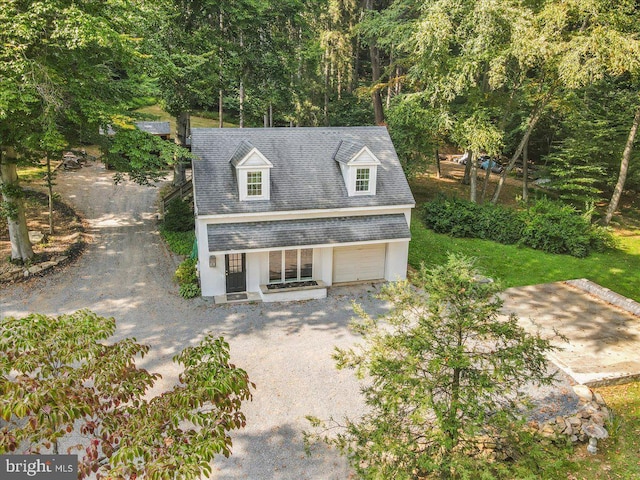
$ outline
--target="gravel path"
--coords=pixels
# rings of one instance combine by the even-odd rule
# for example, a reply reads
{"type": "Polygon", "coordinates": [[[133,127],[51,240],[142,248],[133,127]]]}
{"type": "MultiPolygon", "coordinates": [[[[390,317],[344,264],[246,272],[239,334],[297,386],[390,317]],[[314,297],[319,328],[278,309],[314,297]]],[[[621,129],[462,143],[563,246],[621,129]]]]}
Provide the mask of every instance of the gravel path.
{"type": "MultiPolygon", "coordinates": [[[[115,317],[118,325],[116,338],[134,337],[140,342],[151,346],[151,351],[139,365],[163,376],[153,393],[169,388],[176,381],[178,372],[170,358],[186,346],[196,344],[208,331],[224,336],[230,344],[233,361],[248,372],[250,379],[258,385],[253,402],[246,404],[247,428],[234,434],[233,456],[215,462],[213,479],[345,479],[350,475],[345,461],[334,452],[318,447],[309,458],[303,451],[302,431],[309,426],[304,416],[330,417],[357,416],[363,407],[358,385],[351,372],[337,371],[330,356],[335,346],[348,346],[356,340],[347,325],[352,315],[351,301],[358,301],[372,314],[382,313],[386,307],[372,297],[378,288],[370,284],[331,289],[328,299],[287,304],[216,305],[205,299],[183,300],[171,278],[177,262],[166,249],[156,231],[155,204],[158,190],[128,183],[114,187],[110,174],[98,163],[77,171],[61,172],[57,180],[57,192],[83,215],[89,224],[93,242],[78,261],[58,273],[3,289],[0,300],[0,316],[21,316],[33,312],[58,315],[86,307],[101,315],[115,317]]],[[[560,387],[534,391],[540,403],[563,411],[571,407],[574,400],[568,393],[570,381],[562,376],[560,387]]]]}

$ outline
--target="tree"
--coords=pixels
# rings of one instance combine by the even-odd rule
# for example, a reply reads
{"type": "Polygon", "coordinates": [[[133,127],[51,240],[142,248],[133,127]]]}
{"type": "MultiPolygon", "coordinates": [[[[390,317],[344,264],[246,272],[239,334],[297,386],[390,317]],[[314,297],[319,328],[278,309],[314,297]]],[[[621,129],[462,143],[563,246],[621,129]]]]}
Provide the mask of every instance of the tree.
{"type": "Polygon", "coordinates": [[[125,174],[133,181],[140,185],[148,186],[164,177],[167,173],[167,169],[176,163],[183,164],[193,157],[189,151],[181,145],[164,140],[159,137],[135,128],[117,129],[114,136],[108,139],[104,148],[106,152],[106,161],[109,167],[118,171],[115,175],[115,182],[119,184],[125,174]]]}
{"type": "Polygon", "coordinates": [[[187,348],[173,358],[185,368],[174,388],[149,400],[144,394],[160,376],[136,367],[135,360],[145,355],[149,349],[129,338],[115,342],[105,342],[115,332],[115,319],[98,316],[86,309],[74,313],[55,316],[32,314],[22,318],[7,317],[0,321],[0,417],[5,423],[0,430],[0,454],[24,450],[31,453],[46,451],[57,453],[71,434],[79,432],[89,439],[86,443],[69,447],[68,452],[80,451],[81,457],[79,470],[81,479],[94,472],[114,478],[200,478],[201,474],[210,474],[210,462],[216,454],[230,455],[232,443],[228,432],[245,426],[245,416],[240,410],[243,401],[251,400],[252,385],[245,371],[229,363],[229,345],[222,339],[209,335],[197,346],[187,348]]]}
{"type": "Polygon", "coordinates": [[[606,212],[604,222],[605,226],[609,224],[618,206],[624,187],[634,142],[640,122],[640,106],[636,111],[634,118],[623,153],[617,182],[611,199],[606,212]]]}
{"type": "MultiPolygon", "coordinates": [[[[489,439],[515,454],[519,449],[519,439],[527,436],[518,417],[516,403],[522,397],[518,390],[527,383],[550,384],[553,377],[547,373],[545,355],[551,348],[549,341],[528,334],[519,326],[514,315],[504,319],[497,318],[502,302],[497,284],[481,278],[469,258],[450,255],[446,264],[429,270],[423,266],[414,280],[420,289],[413,288],[407,281],[386,285],[380,297],[392,303],[390,312],[380,318],[373,318],[356,305],[359,320],[353,325],[364,338],[360,345],[346,350],[336,349],[337,368],[354,368],[358,377],[366,379],[362,388],[367,406],[366,412],[360,419],[348,419],[335,437],[321,432],[320,437],[338,447],[348,458],[353,468],[364,478],[425,478],[436,473],[442,478],[481,478],[482,461],[473,462],[480,443],[489,439]]],[[[527,454],[535,458],[536,447],[529,444],[527,454]]]]}
{"type": "Polygon", "coordinates": [[[137,16],[137,2],[90,0],[79,2],[68,0],[26,1],[12,0],[0,0],[0,23],[4,26],[0,34],[0,147],[0,170],[5,212],[9,214],[10,236],[13,260],[28,261],[34,254],[29,242],[16,167],[18,162],[42,158],[51,153],[61,153],[61,144],[73,143],[98,131],[98,126],[112,123],[126,111],[126,101],[131,99],[137,85],[130,75],[136,62],[136,43],[132,35],[137,16]]]}

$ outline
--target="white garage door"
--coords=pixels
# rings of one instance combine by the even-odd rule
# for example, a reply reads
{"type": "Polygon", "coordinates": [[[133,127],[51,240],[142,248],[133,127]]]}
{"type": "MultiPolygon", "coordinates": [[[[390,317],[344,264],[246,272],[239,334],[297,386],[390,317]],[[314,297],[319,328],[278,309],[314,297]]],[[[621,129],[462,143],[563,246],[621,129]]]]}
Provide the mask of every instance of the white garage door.
{"type": "Polygon", "coordinates": [[[333,283],[382,279],[385,277],[385,262],[386,244],[374,244],[370,245],[334,248],[333,265],[333,283]]]}

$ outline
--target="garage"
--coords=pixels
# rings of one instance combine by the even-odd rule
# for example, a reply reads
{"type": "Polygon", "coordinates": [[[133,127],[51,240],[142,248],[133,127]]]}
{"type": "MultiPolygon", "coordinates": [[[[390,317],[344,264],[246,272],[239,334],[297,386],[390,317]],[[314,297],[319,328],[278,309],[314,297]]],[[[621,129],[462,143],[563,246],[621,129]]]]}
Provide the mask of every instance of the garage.
{"type": "Polygon", "coordinates": [[[372,244],[370,245],[365,245],[334,248],[333,259],[333,282],[335,283],[384,279],[385,275],[386,244],[372,244]]]}

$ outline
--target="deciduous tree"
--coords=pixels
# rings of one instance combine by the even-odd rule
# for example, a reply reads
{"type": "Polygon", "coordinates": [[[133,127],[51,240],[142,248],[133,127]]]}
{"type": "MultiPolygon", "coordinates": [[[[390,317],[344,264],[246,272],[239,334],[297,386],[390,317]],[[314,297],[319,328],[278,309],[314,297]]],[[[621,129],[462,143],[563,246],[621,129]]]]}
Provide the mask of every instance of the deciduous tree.
{"type": "Polygon", "coordinates": [[[61,153],[61,144],[75,143],[81,138],[89,138],[92,133],[97,134],[98,126],[115,122],[123,113],[135,87],[130,75],[136,56],[136,42],[132,35],[137,15],[136,2],[90,0],[79,2],[67,0],[28,1],[16,0],[0,0],[0,24],[4,25],[0,33],[0,100],[0,168],[5,210],[9,212],[10,234],[13,259],[24,262],[34,255],[28,240],[26,222],[22,209],[16,165],[20,161],[36,158],[35,153],[40,153],[42,158],[53,152],[61,153]]]}
{"type": "Polygon", "coordinates": [[[211,472],[210,463],[217,454],[230,455],[232,443],[228,432],[245,426],[245,417],[241,410],[242,403],[251,399],[252,385],[245,371],[230,363],[229,346],[223,339],[209,335],[197,346],[186,348],[173,359],[184,367],[176,386],[162,394],[149,399],[145,394],[160,376],[137,367],[135,362],[146,354],[149,348],[130,338],[114,342],[109,340],[115,330],[115,319],[98,316],[86,309],[74,313],[55,316],[32,314],[22,318],[6,317],[0,321],[0,416],[3,422],[0,432],[0,453],[80,453],[79,477],[84,479],[93,472],[112,478],[167,478],[194,479],[211,472]]]}

